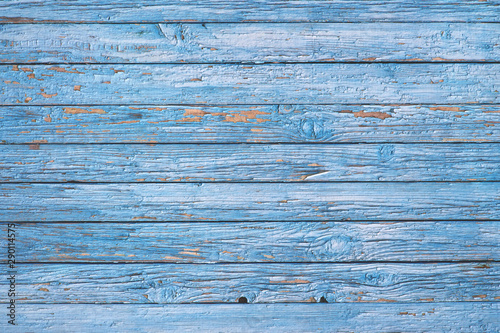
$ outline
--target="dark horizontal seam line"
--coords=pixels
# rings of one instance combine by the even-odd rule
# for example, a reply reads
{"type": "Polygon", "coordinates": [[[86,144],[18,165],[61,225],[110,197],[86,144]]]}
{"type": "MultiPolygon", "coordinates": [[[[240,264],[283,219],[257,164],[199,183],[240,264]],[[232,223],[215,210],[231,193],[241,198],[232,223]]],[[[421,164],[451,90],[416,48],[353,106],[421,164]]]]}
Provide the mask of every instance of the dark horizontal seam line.
{"type": "MultiPolygon", "coordinates": [[[[475,107],[485,105],[495,105],[500,106],[500,101],[495,103],[485,102],[478,102],[438,103],[431,103],[427,102],[411,103],[388,102],[384,103],[357,103],[351,102],[321,103],[295,103],[279,102],[262,104],[264,103],[242,103],[238,104],[230,103],[226,104],[210,103],[158,103],[125,103],[115,104],[103,103],[95,104],[91,103],[71,104],[72,103],[58,104],[0,104],[0,108],[5,107],[20,107],[24,108],[34,106],[40,107],[61,106],[68,106],[91,107],[100,106],[104,107],[109,106],[120,106],[124,107],[131,106],[142,106],[146,107],[153,106],[166,106],[170,107],[174,106],[183,107],[187,106],[198,107],[224,107],[257,106],[328,106],[344,105],[359,106],[386,106],[390,107],[399,106],[468,106],[475,107]]],[[[341,111],[331,111],[331,113],[341,113],[341,111]]]]}
{"type": "MultiPolygon", "coordinates": [[[[209,262],[205,263],[199,262],[177,262],[155,261],[139,261],[135,262],[131,261],[120,262],[111,260],[104,262],[67,261],[47,262],[42,261],[38,262],[26,262],[16,261],[16,265],[18,264],[35,265],[39,264],[50,265],[130,265],[141,265],[160,264],[165,265],[200,266],[247,265],[280,265],[284,264],[297,265],[309,265],[313,264],[322,265],[329,265],[333,264],[344,265],[359,265],[382,264],[400,264],[404,265],[423,264],[443,264],[447,265],[460,264],[474,264],[476,263],[481,264],[496,263],[500,262],[500,259],[494,260],[480,259],[482,260],[470,260],[442,261],[438,260],[422,261],[368,261],[314,261],[292,262],[267,261],[243,262],[209,262]]],[[[7,260],[1,260],[6,264],[7,260]]]]}
{"type": "Polygon", "coordinates": [[[11,22],[16,18],[5,18],[0,20],[0,24],[19,25],[49,24],[54,25],[72,24],[83,25],[123,25],[146,24],[181,24],[190,25],[213,24],[284,24],[382,24],[380,23],[387,24],[393,23],[398,24],[426,24],[430,23],[435,24],[446,24],[451,23],[468,25],[471,24],[500,24],[500,21],[485,21],[473,20],[475,21],[453,20],[440,21],[426,20],[411,21],[403,20],[393,20],[389,21],[385,20],[352,20],[348,21],[336,20],[307,20],[285,21],[263,20],[216,21],[206,21],[198,20],[194,22],[192,21],[179,20],[151,21],[147,20],[131,21],[114,21],[112,22],[104,20],[72,21],[74,20],[49,20],[47,21],[39,20],[28,22],[11,22]]]}
{"type": "MultiPolygon", "coordinates": [[[[322,306],[347,306],[360,307],[368,305],[378,306],[387,305],[393,306],[400,305],[420,305],[443,304],[455,304],[474,303],[480,305],[500,305],[499,301],[465,300],[426,301],[415,302],[405,301],[401,302],[397,301],[367,301],[359,302],[355,301],[347,302],[331,302],[327,303],[317,302],[310,302],[305,299],[301,301],[260,302],[251,302],[242,304],[236,301],[230,302],[224,302],[220,301],[214,302],[192,302],[170,303],[161,303],[147,302],[139,303],[137,302],[123,301],[119,303],[109,302],[68,302],[64,303],[56,302],[33,302],[16,299],[16,304],[20,304],[28,306],[35,305],[40,305],[45,307],[49,307],[61,305],[78,307],[84,305],[90,305],[98,307],[113,306],[128,306],[141,308],[150,307],[186,307],[191,306],[202,307],[207,311],[211,305],[216,306],[233,306],[235,305],[244,307],[259,306],[264,306],[283,305],[287,304],[294,305],[299,305],[307,307],[322,306]]],[[[249,296],[245,292],[241,292],[241,297],[249,296]]],[[[0,301],[0,304],[8,304],[10,303],[0,301]]],[[[46,321],[50,323],[49,319],[44,319],[46,321]]]]}
{"type": "MultiPolygon", "coordinates": [[[[145,181],[141,182],[103,181],[45,181],[44,182],[28,181],[0,182],[2,184],[22,184],[26,185],[35,184],[67,184],[65,183],[73,184],[86,185],[111,184],[127,184],[131,183],[138,184],[162,184],[166,183],[171,184],[180,184],[184,183],[191,184],[201,184],[224,183],[234,183],[251,184],[272,183],[295,184],[301,181],[275,180],[251,181],[239,180],[241,181],[190,181],[186,182],[176,181],[145,181]]],[[[377,183],[381,184],[390,183],[410,183],[414,184],[425,183],[481,183],[488,182],[495,183],[500,182],[500,180],[491,180],[487,181],[481,180],[476,180],[472,181],[466,180],[403,180],[376,180],[372,181],[368,180],[332,180],[330,181],[314,180],[301,182],[307,183],[338,183],[342,184],[349,183],[377,183]]]]}
{"type": "Polygon", "coordinates": [[[42,146],[56,146],[79,145],[86,146],[119,145],[131,145],[140,146],[163,145],[242,145],[240,146],[249,145],[267,145],[271,146],[314,145],[377,145],[385,144],[404,145],[479,145],[498,144],[500,141],[466,141],[468,139],[464,139],[465,141],[458,141],[454,140],[449,142],[441,141],[360,141],[355,140],[349,141],[275,141],[248,142],[238,141],[220,142],[200,141],[178,142],[174,141],[170,142],[141,142],[137,141],[109,142],[27,142],[0,142],[0,146],[27,146],[36,144],[42,146]]]}
{"type": "Polygon", "coordinates": [[[215,146],[228,145],[233,145],[250,146],[255,145],[278,146],[308,145],[312,146],[317,145],[329,145],[333,146],[344,145],[348,145],[352,146],[357,145],[434,145],[440,145],[444,146],[449,145],[490,145],[499,144],[500,141],[454,141],[446,142],[424,141],[357,141],[353,140],[348,142],[308,141],[300,141],[296,142],[290,141],[247,142],[211,142],[207,141],[203,142],[198,142],[194,141],[190,142],[136,142],[132,141],[128,142],[70,142],[66,143],[56,142],[50,143],[52,142],[19,142],[21,143],[0,142],[0,147],[5,146],[30,146],[34,145],[45,146],[66,146],[70,145],[92,146],[117,145],[132,146],[171,145],[169,146],[182,145],[191,145],[195,146],[200,145],[211,145],[215,146]]]}
{"type": "Polygon", "coordinates": [[[221,220],[214,221],[188,220],[134,220],[120,220],[112,221],[108,220],[96,221],[81,220],[73,221],[64,220],[46,221],[37,220],[35,221],[14,221],[10,220],[0,221],[0,224],[38,224],[42,225],[47,224],[58,224],[62,223],[67,224],[122,224],[126,223],[131,224],[164,224],[187,223],[191,224],[214,223],[241,223],[239,224],[250,223],[264,224],[271,223],[315,223],[319,224],[324,223],[363,223],[367,224],[388,223],[394,224],[399,223],[443,223],[448,222],[481,223],[500,222],[500,219],[483,219],[474,220],[470,219],[420,219],[410,220],[406,219],[394,220],[387,220],[383,219],[375,220],[337,220],[333,219],[325,220],[293,220],[289,219],[285,220],[221,220]]]}
{"type": "Polygon", "coordinates": [[[39,66],[62,65],[97,65],[101,66],[114,65],[139,66],[148,65],[177,65],[181,66],[198,65],[252,65],[256,66],[269,65],[292,64],[322,64],[326,65],[331,64],[500,64],[500,59],[498,60],[472,60],[462,61],[458,60],[454,61],[450,60],[442,61],[416,61],[394,60],[366,61],[344,61],[340,60],[332,61],[322,61],[318,60],[310,61],[259,61],[251,60],[211,62],[136,62],[132,63],[114,62],[32,62],[28,63],[16,62],[12,62],[8,63],[4,62],[0,63],[0,66],[10,66],[14,65],[23,66],[39,66]]]}
{"type": "MultiPolygon", "coordinates": [[[[83,107],[88,106],[135,106],[139,105],[144,107],[161,105],[168,106],[178,106],[182,107],[186,106],[201,107],[216,107],[239,106],[292,106],[299,105],[322,106],[348,105],[357,106],[368,106],[372,105],[381,106],[446,106],[450,105],[461,106],[480,106],[484,103],[480,102],[434,103],[432,102],[406,103],[387,102],[385,103],[356,103],[352,102],[348,103],[343,102],[343,103],[338,102],[334,103],[289,103],[285,102],[264,104],[256,103],[227,104],[213,103],[205,103],[201,104],[191,103],[176,103],[153,104],[147,102],[140,104],[132,104],[128,103],[116,104],[107,104],[103,103],[97,104],[88,103],[74,104],[43,104],[39,106],[57,106],[61,105],[74,106],[79,106],[83,107]]],[[[7,106],[25,107],[34,106],[31,104],[22,104],[0,104],[0,108],[7,106]]],[[[340,113],[340,111],[331,111],[335,113],[340,113]]],[[[500,100],[496,105],[500,106],[500,100]]]]}
{"type": "Polygon", "coordinates": [[[19,220],[12,220],[10,219],[0,220],[0,224],[12,223],[35,224],[57,224],[61,223],[68,224],[75,224],[79,223],[86,224],[115,224],[119,223],[142,224],[148,224],[193,223],[238,223],[242,224],[249,223],[263,224],[270,223],[285,223],[289,222],[298,223],[352,223],[350,222],[371,224],[384,223],[388,224],[399,223],[417,223],[421,222],[425,223],[444,222],[463,222],[465,223],[500,222],[500,218],[483,218],[479,219],[455,218],[442,219],[444,218],[426,219],[378,219],[374,220],[364,219],[350,219],[346,220],[331,218],[327,220],[317,220],[309,218],[300,220],[292,219],[249,219],[239,220],[231,219],[209,220],[136,220],[127,220],[123,219],[111,220],[107,219],[97,220],[87,220],[83,219],[75,220],[19,220]]]}
{"type": "Polygon", "coordinates": [[[295,180],[281,180],[271,181],[267,180],[257,181],[253,180],[215,181],[208,181],[204,180],[196,181],[79,181],[75,180],[63,181],[0,181],[0,184],[5,185],[13,184],[32,185],[46,184],[49,185],[76,185],[111,185],[115,184],[119,185],[128,184],[183,184],[303,184],[307,183],[316,184],[343,184],[362,183],[371,184],[376,183],[380,184],[393,183],[410,183],[414,184],[425,183],[499,183],[500,180],[381,180],[368,181],[364,180],[359,181],[355,180],[295,180]]]}
{"type": "MultiPolygon", "coordinates": [[[[302,105],[317,106],[342,105],[383,106],[390,106],[391,104],[383,103],[385,104],[371,103],[364,104],[344,103],[327,104],[295,103],[271,103],[267,104],[261,103],[246,103],[244,104],[217,104],[217,106],[230,106],[234,107],[243,106],[260,106],[285,105],[304,106],[302,105]]],[[[24,108],[36,106],[37,107],[48,107],[65,106],[70,107],[74,106],[76,107],[109,106],[144,106],[144,104],[137,103],[137,104],[128,103],[114,104],[62,104],[27,104],[23,105],[15,104],[1,104],[0,107],[24,107],[24,108]]],[[[400,103],[394,102],[391,106],[406,106],[435,105],[439,106],[452,105],[470,105],[468,106],[498,105],[498,102],[476,102],[468,104],[442,104],[434,103],[436,104],[422,103],[400,103]]],[[[148,106],[181,106],[204,107],[216,106],[214,104],[171,104],[160,103],[156,104],[148,104],[148,106]]],[[[332,111],[332,113],[342,113],[339,111],[332,111]]]]}
{"type": "Polygon", "coordinates": [[[416,223],[437,223],[450,222],[454,223],[459,222],[468,223],[500,223],[500,219],[496,220],[475,220],[453,219],[448,219],[444,220],[356,220],[340,221],[336,220],[326,221],[303,220],[297,221],[284,220],[268,221],[236,221],[232,220],[212,221],[185,221],[180,220],[172,221],[158,221],[154,220],[150,221],[141,220],[129,221],[124,220],[116,221],[55,221],[57,222],[48,221],[32,222],[34,221],[25,222],[0,221],[0,225],[5,224],[14,224],[18,223],[27,224],[94,224],[132,224],[136,225],[145,224],[190,224],[194,223],[207,224],[234,223],[235,224],[266,224],[271,223],[271,224],[292,222],[301,223],[314,223],[318,224],[329,223],[352,223],[381,224],[388,223],[393,224],[416,223]]]}
{"type": "Polygon", "coordinates": [[[1,62],[0,66],[10,66],[14,65],[23,66],[39,66],[62,65],[97,65],[101,66],[114,65],[139,66],[150,65],[173,65],[178,66],[201,65],[252,65],[256,66],[288,64],[320,64],[324,65],[333,64],[499,64],[500,60],[480,60],[454,61],[450,60],[444,61],[415,61],[395,60],[387,61],[383,60],[379,61],[307,61],[268,61],[242,60],[240,61],[206,62],[137,62],[133,63],[113,62],[32,62],[28,63],[16,62],[9,63],[1,62]]]}

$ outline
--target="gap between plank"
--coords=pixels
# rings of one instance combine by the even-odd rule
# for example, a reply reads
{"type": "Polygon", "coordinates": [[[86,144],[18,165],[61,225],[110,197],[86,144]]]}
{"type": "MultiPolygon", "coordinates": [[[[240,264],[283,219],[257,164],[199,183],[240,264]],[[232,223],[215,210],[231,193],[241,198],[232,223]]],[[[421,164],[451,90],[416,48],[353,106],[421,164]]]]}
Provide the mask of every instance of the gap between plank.
{"type": "Polygon", "coordinates": [[[382,261],[345,261],[341,262],[337,261],[311,261],[289,262],[278,261],[270,262],[237,262],[239,261],[231,262],[227,261],[221,262],[208,262],[204,263],[196,262],[189,263],[181,262],[170,262],[154,260],[150,261],[145,260],[139,261],[56,261],[40,261],[34,262],[20,261],[16,261],[17,264],[36,265],[40,264],[49,265],[122,265],[120,264],[129,265],[147,265],[151,264],[174,265],[195,265],[199,266],[204,265],[264,265],[291,264],[295,265],[308,264],[326,265],[333,264],[350,265],[387,264],[400,264],[405,265],[424,264],[459,264],[476,263],[481,264],[496,263],[500,262],[500,259],[493,259],[491,260],[462,260],[440,261],[433,260],[429,261],[382,261]]]}
{"type": "Polygon", "coordinates": [[[500,61],[491,61],[487,60],[481,61],[429,61],[415,61],[393,60],[389,61],[382,60],[378,61],[303,61],[305,62],[297,61],[241,61],[207,62],[148,62],[144,63],[140,62],[131,63],[115,62],[97,63],[99,62],[37,62],[25,63],[21,62],[17,63],[0,63],[0,66],[11,66],[15,65],[20,66],[31,66],[35,65],[40,66],[45,65],[49,66],[54,65],[123,65],[129,66],[142,65],[177,65],[181,66],[198,65],[252,65],[256,66],[263,65],[298,64],[350,64],[500,64],[500,61]]]}

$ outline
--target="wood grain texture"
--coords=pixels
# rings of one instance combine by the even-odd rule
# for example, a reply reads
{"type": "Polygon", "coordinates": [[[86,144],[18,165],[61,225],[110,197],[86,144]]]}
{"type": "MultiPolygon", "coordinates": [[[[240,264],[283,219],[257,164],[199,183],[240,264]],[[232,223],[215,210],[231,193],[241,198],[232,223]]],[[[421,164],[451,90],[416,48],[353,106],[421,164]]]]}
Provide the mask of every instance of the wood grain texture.
{"type": "MultiPolygon", "coordinates": [[[[379,223],[335,222],[316,223],[312,222],[222,223],[138,223],[28,223],[16,225],[18,262],[37,263],[81,262],[85,263],[134,262],[214,263],[233,262],[360,262],[401,261],[408,262],[441,261],[469,261],[500,260],[500,222],[469,222],[457,221],[429,222],[418,221],[412,222],[379,223]]],[[[7,260],[5,251],[0,253],[0,260],[7,260]]],[[[6,233],[7,224],[1,227],[6,233]]]]}
{"type": "MultiPolygon", "coordinates": [[[[470,333],[495,332],[499,330],[498,313],[500,308],[498,303],[460,302],[462,303],[395,303],[374,304],[358,303],[330,304],[175,304],[167,305],[115,304],[105,305],[83,304],[19,304],[19,327],[9,327],[9,332],[46,331],[61,333],[70,331],[75,332],[166,332],[194,332],[207,331],[232,333],[237,332],[295,332],[299,333],[312,331],[327,332],[397,332],[401,331],[413,333],[422,332],[442,333],[447,332],[465,332],[470,333]]],[[[0,327],[5,327],[5,321],[1,321],[0,327]]]]}
{"type": "Polygon", "coordinates": [[[360,183],[206,183],[128,184],[0,184],[0,221],[48,222],[65,221],[268,221],[293,220],[297,221],[368,220],[500,220],[500,182],[436,183],[376,183],[360,183]]]}
{"type": "Polygon", "coordinates": [[[438,105],[279,105],[265,106],[261,105],[247,106],[140,106],[53,106],[49,107],[19,106],[0,107],[0,119],[2,123],[0,142],[7,143],[133,143],[147,142],[154,143],[238,143],[271,142],[275,143],[334,142],[357,143],[406,142],[500,142],[500,130],[499,122],[500,105],[468,104],[438,105]]]}
{"type": "Polygon", "coordinates": [[[28,2],[15,0],[6,0],[0,5],[1,22],[24,23],[49,22],[174,22],[329,22],[362,22],[385,21],[420,22],[499,22],[498,1],[470,1],[437,0],[426,3],[415,3],[402,0],[391,1],[381,0],[343,0],[281,1],[269,0],[263,1],[221,0],[188,1],[176,0],[166,2],[159,0],[124,0],[120,1],[80,0],[68,2],[53,0],[33,0],[28,2]]]}
{"type": "Polygon", "coordinates": [[[0,182],[122,182],[126,183],[149,182],[211,182],[215,181],[234,182],[348,181],[500,181],[500,160],[498,144],[375,144],[353,145],[346,144],[326,145],[253,145],[249,144],[221,145],[206,144],[202,145],[147,145],[143,144],[83,145],[43,145],[0,145],[0,182]]]}
{"type": "MultiPolygon", "coordinates": [[[[500,287],[497,282],[500,277],[499,265],[495,263],[393,264],[297,264],[249,264],[238,264],[183,264],[25,264],[18,267],[17,290],[22,297],[17,302],[22,303],[201,303],[238,302],[239,297],[245,297],[251,303],[316,302],[323,296],[329,303],[372,302],[415,302],[498,301],[500,297],[500,287]]],[[[0,283],[4,286],[9,282],[5,280],[0,283]]],[[[6,302],[6,296],[2,295],[2,302],[6,302]]]]}
{"type": "Polygon", "coordinates": [[[0,62],[7,63],[83,63],[175,63],[274,62],[342,62],[359,61],[363,62],[480,61],[500,61],[500,34],[496,24],[478,24],[408,23],[404,24],[384,23],[344,24],[155,24],[138,25],[122,24],[89,24],[1,25],[0,62]]]}
{"type": "Polygon", "coordinates": [[[289,64],[239,65],[227,64],[209,65],[205,64],[143,65],[32,65],[28,66],[0,65],[0,92],[3,96],[0,105],[12,105],[23,103],[41,105],[132,104],[291,104],[372,103],[379,104],[402,103],[406,104],[419,103],[500,103],[500,64],[289,64]]]}
{"type": "MultiPolygon", "coordinates": [[[[5,244],[9,223],[15,223],[17,324],[13,331],[5,319],[0,322],[0,331],[101,332],[313,332],[500,332],[500,126],[500,2],[496,0],[437,1],[327,0],[211,0],[189,1],[7,0],[0,2],[0,226],[5,244]]],[[[1,292],[0,302],[5,308],[11,296],[1,292]]],[[[11,282],[3,276],[0,288],[5,291],[11,282]]],[[[9,253],[2,251],[0,261],[5,264],[9,253]]]]}

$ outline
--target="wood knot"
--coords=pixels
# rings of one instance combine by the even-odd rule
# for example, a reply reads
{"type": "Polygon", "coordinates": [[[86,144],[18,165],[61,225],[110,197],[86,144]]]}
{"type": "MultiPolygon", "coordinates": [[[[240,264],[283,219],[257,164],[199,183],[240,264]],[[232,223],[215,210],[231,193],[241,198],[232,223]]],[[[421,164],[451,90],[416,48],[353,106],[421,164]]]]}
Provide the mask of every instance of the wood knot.
{"type": "Polygon", "coordinates": [[[379,160],[382,162],[387,162],[391,160],[394,156],[395,152],[395,148],[394,146],[389,144],[384,144],[386,145],[382,145],[379,147],[378,154],[379,160]]]}
{"type": "Polygon", "coordinates": [[[373,271],[375,272],[366,273],[363,280],[364,280],[365,284],[373,286],[388,286],[393,284],[394,282],[394,277],[392,274],[388,274],[383,272],[373,271]]]}
{"type": "Polygon", "coordinates": [[[321,117],[314,117],[308,116],[300,119],[298,129],[302,137],[308,140],[321,141],[328,139],[331,135],[332,131],[328,129],[324,124],[328,122],[321,117]]]}

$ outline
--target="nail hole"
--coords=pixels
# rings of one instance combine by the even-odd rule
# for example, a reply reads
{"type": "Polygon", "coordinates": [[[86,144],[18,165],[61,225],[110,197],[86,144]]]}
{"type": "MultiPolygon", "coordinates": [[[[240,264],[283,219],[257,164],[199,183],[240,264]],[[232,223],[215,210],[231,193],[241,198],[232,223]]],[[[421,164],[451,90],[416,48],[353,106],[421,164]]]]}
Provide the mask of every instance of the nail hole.
{"type": "Polygon", "coordinates": [[[241,297],[238,299],[238,303],[248,303],[248,301],[246,297],[241,297]]]}
{"type": "Polygon", "coordinates": [[[324,296],[322,296],[319,301],[321,303],[328,303],[328,302],[324,296]]]}

